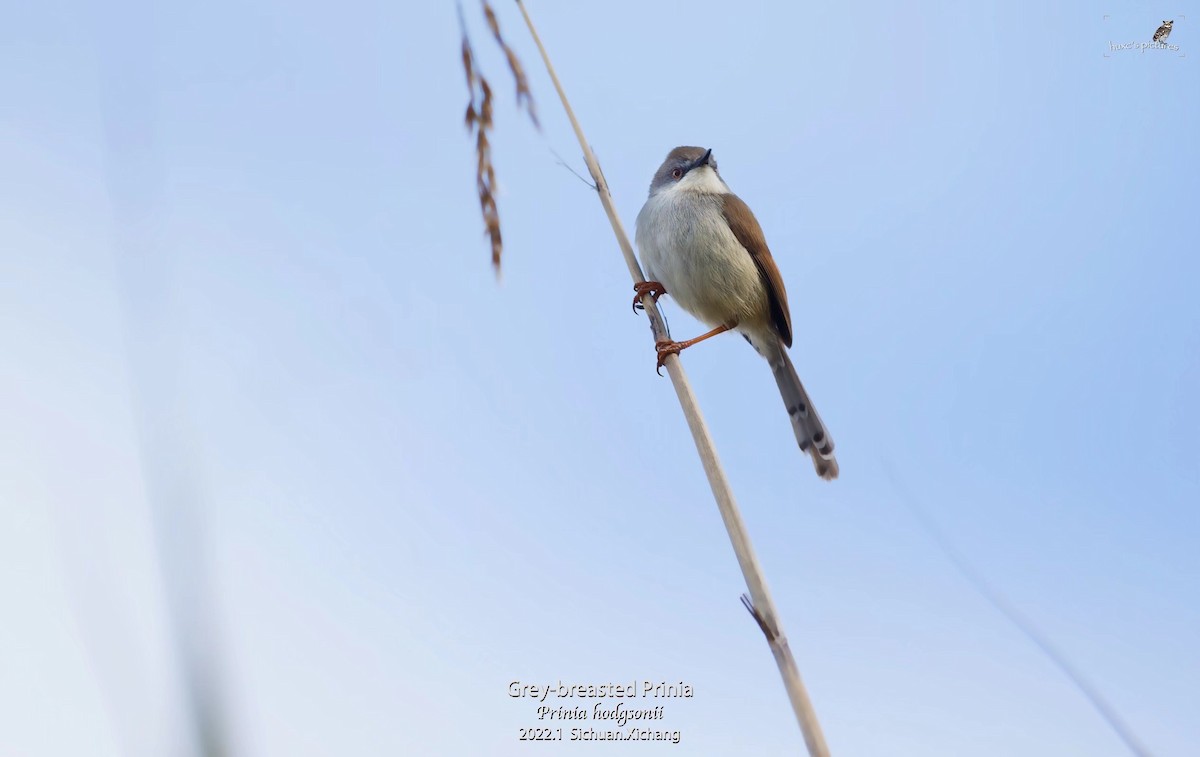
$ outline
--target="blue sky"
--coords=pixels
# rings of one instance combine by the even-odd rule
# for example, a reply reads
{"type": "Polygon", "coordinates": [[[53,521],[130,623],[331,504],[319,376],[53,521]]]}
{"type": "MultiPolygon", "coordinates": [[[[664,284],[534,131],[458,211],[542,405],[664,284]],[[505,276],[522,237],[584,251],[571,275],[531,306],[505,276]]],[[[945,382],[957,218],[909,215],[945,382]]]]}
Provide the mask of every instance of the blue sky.
{"type": "MultiPolygon", "coordinates": [[[[498,95],[495,152],[506,246],[502,282],[493,277],[478,215],[454,6],[443,3],[123,3],[106,9],[56,0],[6,7],[0,33],[0,538],[0,753],[26,756],[189,754],[166,596],[207,597],[202,619],[239,755],[526,754],[517,729],[535,724],[533,706],[507,697],[508,682],[688,681],[695,698],[666,702],[665,726],[681,731],[678,755],[797,754],[803,747],[770,654],[737,598],[744,586],[668,380],[656,377],[646,319],[629,314],[630,281],[597,200],[554,156],[583,172],[579,151],[513,5],[497,3],[503,28],[527,67],[544,128],[536,133],[514,106],[511,81],[473,3],[465,7],[473,43],[498,95]]],[[[837,441],[843,477],[825,485],[797,450],[767,367],[739,338],[714,339],[684,356],[832,750],[838,755],[1123,755],[1126,749],[1068,682],[958,575],[908,512],[886,471],[890,466],[964,553],[1104,691],[1155,755],[1193,754],[1200,735],[1192,704],[1199,679],[1200,321],[1197,216],[1197,44],[1188,7],[1001,4],[612,3],[530,5],[629,228],[657,165],[676,144],[712,146],[728,183],[756,211],[787,284],[796,334],[792,357],[837,441]],[[1108,51],[1108,42],[1146,41],[1166,17],[1181,51],[1108,51]]],[[[681,339],[702,329],[665,299],[670,325],[681,339]]],[[[555,754],[629,748],[561,743],[555,754]]]]}

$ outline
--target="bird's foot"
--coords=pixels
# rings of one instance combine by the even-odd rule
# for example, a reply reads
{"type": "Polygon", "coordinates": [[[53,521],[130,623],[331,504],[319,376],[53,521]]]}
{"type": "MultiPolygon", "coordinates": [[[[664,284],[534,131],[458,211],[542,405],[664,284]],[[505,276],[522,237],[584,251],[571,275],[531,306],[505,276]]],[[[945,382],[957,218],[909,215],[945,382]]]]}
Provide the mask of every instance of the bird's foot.
{"type": "Polygon", "coordinates": [[[655,303],[663,295],[667,293],[664,286],[660,283],[655,281],[645,281],[634,284],[635,295],[632,306],[635,313],[639,309],[645,309],[641,301],[643,296],[650,295],[655,303]]]}
{"type": "Polygon", "coordinates": [[[673,354],[678,355],[682,350],[722,333],[736,328],[737,322],[733,321],[717,327],[706,333],[694,338],[681,342],[676,342],[668,339],[656,341],[657,361],[656,370],[661,376],[661,369],[667,356],[673,354]]]}
{"type": "Polygon", "coordinates": [[[686,345],[670,340],[659,340],[655,344],[657,355],[656,372],[661,376],[661,370],[668,355],[678,355],[686,345]]]}

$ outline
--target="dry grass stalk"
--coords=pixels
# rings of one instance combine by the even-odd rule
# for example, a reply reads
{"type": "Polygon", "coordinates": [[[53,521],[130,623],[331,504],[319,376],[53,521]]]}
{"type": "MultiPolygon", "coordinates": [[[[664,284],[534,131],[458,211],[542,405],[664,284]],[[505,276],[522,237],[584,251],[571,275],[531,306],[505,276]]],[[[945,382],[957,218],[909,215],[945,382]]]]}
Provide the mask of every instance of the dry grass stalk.
{"type": "MultiPolygon", "coordinates": [[[[821,728],[783,631],[730,486],[717,456],[716,449],[678,355],[669,355],[665,362],[732,545],[746,582],[750,598],[742,601],[764,634],[775,659],[811,757],[828,757],[829,753],[821,728]]],[[[577,137],[596,189],[634,282],[644,281],[644,276],[619,216],[600,167],[575,116],[543,44],[523,3],[516,0],[577,137]]],[[[645,296],[642,300],[656,340],[669,339],[669,333],[652,297],[645,296]]]]}

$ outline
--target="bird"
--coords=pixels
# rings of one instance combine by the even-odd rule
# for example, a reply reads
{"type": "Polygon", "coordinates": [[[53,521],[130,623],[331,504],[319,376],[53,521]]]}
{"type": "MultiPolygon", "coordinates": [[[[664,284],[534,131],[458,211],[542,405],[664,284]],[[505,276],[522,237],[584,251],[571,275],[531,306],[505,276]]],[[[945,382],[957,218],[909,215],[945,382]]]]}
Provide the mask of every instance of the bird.
{"type": "Polygon", "coordinates": [[[647,280],[635,285],[635,308],[647,295],[655,301],[668,292],[680,307],[713,329],[684,343],[666,340],[656,342],[659,369],[666,357],[726,331],[739,332],[770,365],[801,450],[809,454],[820,479],[835,480],[841,471],[834,455],[834,442],[810,399],[787,352],[793,342],[793,330],[783,278],[771,254],[759,222],[745,202],[732,192],[721,176],[712,149],[682,145],[671,150],[652,178],[648,197],[636,220],[636,240],[647,280]]]}
{"type": "Polygon", "coordinates": [[[1173,20],[1164,20],[1161,26],[1157,29],[1152,38],[1152,42],[1159,43],[1165,43],[1172,30],[1173,24],[1173,20]]]}

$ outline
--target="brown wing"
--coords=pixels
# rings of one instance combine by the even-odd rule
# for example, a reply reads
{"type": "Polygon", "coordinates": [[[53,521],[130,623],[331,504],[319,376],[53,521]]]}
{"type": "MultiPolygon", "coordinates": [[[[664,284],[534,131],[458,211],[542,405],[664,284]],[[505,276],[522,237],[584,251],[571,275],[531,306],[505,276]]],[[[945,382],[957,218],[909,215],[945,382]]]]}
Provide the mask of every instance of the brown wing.
{"type": "Polygon", "coordinates": [[[785,345],[790,348],[792,344],[792,331],[785,287],[780,273],[773,259],[760,226],[749,207],[733,193],[722,194],[724,216],[737,240],[743,245],[755,262],[767,291],[771,319],[785,345]]]}

